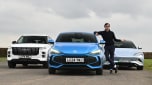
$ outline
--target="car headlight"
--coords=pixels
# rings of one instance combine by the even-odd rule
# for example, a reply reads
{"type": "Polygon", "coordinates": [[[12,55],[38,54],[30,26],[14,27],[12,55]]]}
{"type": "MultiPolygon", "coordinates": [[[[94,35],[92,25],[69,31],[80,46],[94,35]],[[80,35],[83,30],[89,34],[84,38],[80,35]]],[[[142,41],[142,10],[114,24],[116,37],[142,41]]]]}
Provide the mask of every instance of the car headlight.
{"type": "Polygon", "coordinates": [[[134,56],[143,56],[145,55],[141,52],[137,53],[135,53],[134,56]]]}
{"type": "Polygon", "coordinates": [[[55,49],[51,49],[50,53],[53,54],[59,54],[60,52],[59,51],[55,49]]]}
{"type": "Polygon", "coordinates": [[[90,53],[92,54],[100,54],[101,52],[101,50],[99,49],[97,50],[95,50],[90,53]]]}

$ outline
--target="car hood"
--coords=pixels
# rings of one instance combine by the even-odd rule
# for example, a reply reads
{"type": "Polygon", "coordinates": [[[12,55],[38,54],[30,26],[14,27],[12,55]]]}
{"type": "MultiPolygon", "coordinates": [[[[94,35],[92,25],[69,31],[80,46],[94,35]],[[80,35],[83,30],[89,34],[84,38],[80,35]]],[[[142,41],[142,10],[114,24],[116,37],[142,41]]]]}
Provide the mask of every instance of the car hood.
{"type": "Polygon", "coordinates": [[[99,47],[97,43],[55,43],[54,47],[53,48],[63,53],[68,54],[86,54],[98,49],[99,49],[99,47]]]}
{"type": "Polygon", "coordinates": [[[47,44],[34,44],[28,43],[30,44],[24,43],[22,44],[12,44],[11,47],[47,47],[49,45],[47,44]]]}
{"type": "Polygon", "coordinates": [[[124,57],[122,56],[129,57],[130,56],[131,57],[135,55],[135,54],[141,52],[137,49],[131,48],[116,48],[115,51],[115,56],[118,57],[124,57]]]}

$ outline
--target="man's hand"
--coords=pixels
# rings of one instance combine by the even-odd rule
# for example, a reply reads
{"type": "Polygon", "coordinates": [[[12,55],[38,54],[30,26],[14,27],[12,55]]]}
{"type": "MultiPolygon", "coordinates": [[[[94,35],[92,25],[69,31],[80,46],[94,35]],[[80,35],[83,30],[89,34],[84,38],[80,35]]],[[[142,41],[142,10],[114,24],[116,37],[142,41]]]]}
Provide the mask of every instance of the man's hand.
{"type": "Polygon", "coordinates": [[[97,37],[99,35],[98,32],[95,31],[94,33],[97,37]]]}

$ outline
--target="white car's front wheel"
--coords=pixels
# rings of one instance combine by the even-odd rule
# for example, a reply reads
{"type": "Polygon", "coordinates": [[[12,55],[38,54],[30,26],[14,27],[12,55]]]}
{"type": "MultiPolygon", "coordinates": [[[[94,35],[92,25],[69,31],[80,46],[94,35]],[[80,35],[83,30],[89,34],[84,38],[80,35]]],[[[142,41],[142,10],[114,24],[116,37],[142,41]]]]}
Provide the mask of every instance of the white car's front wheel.
{"type": "Polygon", "coordinates": [[[8,67],[11,68],[15,68],[16,66],[16,64],[12,62],[8,61],[8,67]]]}
{"type": "Polygon", "coordinates": [[[143,66],[137,66],[137,70],[143,70],[143,66]]]}

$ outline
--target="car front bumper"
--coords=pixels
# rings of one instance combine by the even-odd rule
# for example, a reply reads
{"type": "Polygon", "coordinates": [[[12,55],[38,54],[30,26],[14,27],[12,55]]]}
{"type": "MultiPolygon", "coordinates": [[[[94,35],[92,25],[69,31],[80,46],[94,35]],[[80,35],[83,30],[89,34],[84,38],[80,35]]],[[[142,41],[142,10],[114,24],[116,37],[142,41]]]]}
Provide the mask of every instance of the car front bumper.
{"type": "Polygon", "coordinates": [[[65,56],[61,55],[63,56],[56,55],[52,55],[47,59],[49,59],[48,62],[49,66],[48,64],[49,68],[58,69],[58,70],[63,69],[85,69],[94,70],[103,68],[102,65],[102,61],[100,57],[98,56],[87,56],[85,55],[85,57],[81,57],[84,56],[84,55],[77,55],[79,56],[75,55],[74,56],[64,55],[65,56]],[[84,63],[75,62],[71,63],[69,63],[65,62],[66,56],[68,56],[68,59],[70,57],[71,58],[76,57],[77,58],[81,58],[79,57],[84,58],[85,62],[84,60],[84,63]]]}
{"type": "Polygon", "coordinates": [[[11,59],[13,60],[8,60],[8,62],[10,62],[18,64],[46,64],[48,62],[46,61],[41,61],[37,59],[11,59]]]}
{"type": "MultiPolygon", "coordinates": [[[[114,61],[115,63],[116,64],[120,66],[134,66],[135,67],[140,66],[144,66],[144,60],[139,58],[131,57],[133,58],[127,57],[123,58],[125,57],[116,57],[114,61]]],[[[104,66],[106,66],[110,64],[107,60],[104,64],[104,66]]]]}
{"type": "MultiPolygon", "coordinates": [[[[144,64],[138,61],[123,62],[115,61],[115,64],[119,66],[136,66],[134,67],[139,66],[144,66],[144,64]]],[[[104,65],[104,66],[108,66],[110,63],[109,62],[105,62],[104,65]]]]}

